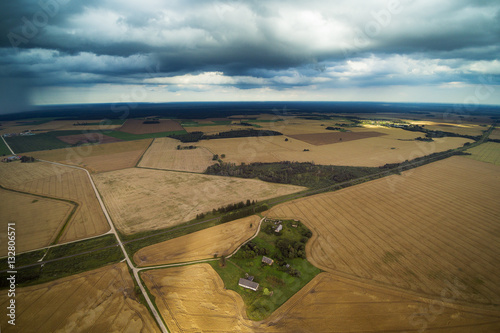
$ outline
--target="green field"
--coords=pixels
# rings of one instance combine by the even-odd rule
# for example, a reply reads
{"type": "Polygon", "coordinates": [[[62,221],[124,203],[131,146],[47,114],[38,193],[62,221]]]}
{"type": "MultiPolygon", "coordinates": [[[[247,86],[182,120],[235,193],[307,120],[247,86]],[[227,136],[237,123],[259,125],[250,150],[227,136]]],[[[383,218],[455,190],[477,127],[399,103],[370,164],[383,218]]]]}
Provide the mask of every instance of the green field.
{"type": "Polygon", "coordinates": [[[11,153],[7,146],[6,145],[3,140],[0,140],[0,156],[11,155],[11,153]]]}
{"type": "Polygon", "coordinates": [[[101,131],[94,130],[90,131],[74,130],[68,130],[66,131],[53,131],[45,133],[37,134],[29,136],[17,136],[9,137],[5,138],[5,139],[14,152],[18,154],[35,151],[56,149],[70,147],[71,145],[60,140],[56,137],[61,136],[74,135],[90,133],[96,133],[101,131]]]}
{"type": "MultiPolygon", "coordinates": [[[[39,250],[16,256],[16,267],[20,267],[24,265],[35,264],[35,265],[21,269],[16,268],[18,273],[16,282],[18,287],[38,284],[47,282],[67,276],[98,268],[109,264],[118,262],[123,259],[123,254],[113,235],[108,235],[101,237],[86,241],[77,242],[49,249],[49,253],[45,256],[44,261],[74,255],[74,257],[62,259],[46,263],[42,266],[36,262],[42,258],[45,250],[39,250]],[[89,253],[81,253],[86,251],[93,251],[89,253]]],[[[7,273],[0,273],[0,289],[7,288],[7,273]]],[[[0,264],[2,268],[6,267],[6,259],[3,258],[0,264]]]]}
{"type": "Polygon", "coordinates": [[[472,154],[468,157],[479,161],[491,163],[496,165],[500,165],[500,143],[492,142],[487,142],[473,148],[467,150],[466,152],[472,154]]]}
{"type": "Polygon", "coordinates": [[[283,221],[283,230],[278,234],[271,229],[276,226],[271,222],[263,222],[259,235],[246,245],[241,248],[231,259],[216,261],[210,263],[222,278],[227,289],[233,290],[240,294],[246,304],[248,317],[253,320],[261,320],[267,317],[322,271],[308,262],[305,258],[305,244],[311,235],[309,230],[302,223],[291,220],[283,221]],[[259,289],[255,291],[238,286],[239,278],[245,278],[247,274],[254,277],[253,281],[259,283],[259,289]],[[271,266],[261,262],[263,254],[275,261],[271,266]],[[288,248],[286,257],[280,248],[288,248]],[[299,225],[295,229],[292,225],[299,225]]]}

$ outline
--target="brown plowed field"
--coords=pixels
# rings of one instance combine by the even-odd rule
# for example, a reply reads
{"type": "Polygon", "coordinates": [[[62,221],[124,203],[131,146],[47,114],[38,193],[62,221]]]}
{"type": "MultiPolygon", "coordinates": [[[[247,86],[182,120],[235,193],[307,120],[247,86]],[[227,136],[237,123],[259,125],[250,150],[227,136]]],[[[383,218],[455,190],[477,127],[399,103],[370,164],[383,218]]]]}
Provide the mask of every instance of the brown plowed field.
{"type": "Polygon", "coordinates": [[[195,149],[185,149],[179,150],[175,148],[180,144],[182,146],[189,146],[189,144],[182,144],[177,140],[169,138],[156,138],[153,142],[142,158],[138,166],[158,169],[182,171],[195,172],[203,173],[207,167],[217,162],[213,160],[213,154],[204,147],[198,147],[195,149]]]}
{"type": "Polygon", "coordinates": [[[255,234],[260,219],[257,215],[248,217],[213,227],[143,248],[134,254],[134,262],[139,266],[145,266],[156,265],[180,262],[185,262],[211,258],[215,255],[219,256],[226,256],[233,252],[238,246],[255,234]]]}
{"type": "Polygon", "coordinates": [[[313,232],[313,238],[307,245],[308,259],[316,266],[324,270],[376,282],[380,284],[431,296],[438,296],[450,281],[458,281],[465,286],[456,300],[488,306],[500,303],[500,235],[499,231],[500,209],[497,198],[500,191],[500,171],[497,166],[462,157],[454,157],[395,175],[338,191],[296,200],[272,208],[268,215],[272,217],[300,218],[313,232]]]}
{"type": "MultiPolygon", "coordinates": [[[[463,307],[455,307],[436,301],[431,301],[373,285],[341,278],[329,273],[322,273],[315,278],[267,319],[261,322],[254,322],[247,319],[241,297],[233,291],[224,289],[223,282],[215,271],[207,264],[194,265],[148,271],[141,274],[150,291],[156,298],[156,304],[168,327],[173,332],[199,332],[203,331],[232,332],[397,332],[426,330],[444,332],[494,332],[500,328],[500,314],[480,311],[463,307]]],[[[454,293],[453,285],[448,291],[454,293]]]]}
{"type": "Polygon", "coordinates": [[[304,134],[290,135],[288,136],[297,140],[303,141],[316,146],[357,140],[386,135],[384,133],[368,131],[366,132],[338,132],[320,133],[304,134]]]}
{"type": "Polygon", "coordinates": [[[73,145],[77,143],[93,143],[102,144],[106,143],[119,142],[123,141],[123,140],[108,136],[102,134],[92,135],[96,133],[90,133],[86,134],[82,134],[62,136],[56,138],[60,140],[69,144],[73,145]]]}
{"type": "MultiPolygon", "coordinates": [[[[120,263],[35,286],[20,288],[16,289],[16,326],[7,325],[8,317],[4,314],[0,320],[2,332],[134,332],[147,333],[160,331],[152,317],[145,306],[139,302],[134,292],[134,285],[125,263],[120,263]]],[[[0,298],[0,305],[5,309],[9,301],[6,293],[1,293],[0,298]]]]}
{"type": "Polygon", "coordinates": [[[138,168],[131,168],[122,170],[103,173],[94,175],[94,180],[112,217],[117,228],[126,234],[169,227],[194,219],[197,214],[208,212],[215,208],[242,201],[251,200],[262,200],[300,191],[305,188],[296,186],[268,183],[258,180],[203,175],[199,174],[138,168]]]}
{"type": "Polygon", "coordinates": [[[16,231],[16,252],[19,253],[44,247],[49,245],[55,240],[58,233],[63,226],[74,206],[71,203],[8,191],[0,189],[0,201],[1,223],[2,231],[0,234],[0,243],[5,245],[0,248],[0,256],[7,256],[7,224],[11,222],[15,223],[14,227],[16,231]]]}
{"type": "Polygon", "coordinates": [[[117,130],[124,132],[134,134],[145,134],[162,132],[175,131],[181,131],[185,129],[176,121],[172,120],[164,120],[166,119],[159,120],[159,123],[155,124],[144,124],[144,119],[127,119],[125,123],[117,130]]]}
{"type": "Polygon", "coordinates": [[[94,145],[77,147],[43,151],[28,153],[28,155],[40,159],[78,166],[85,168],[91,172],[97,173],[133,167],[135,166],[144,152],[150,144],[153,139],[144,139],[124,142],[120,142],[98,145],[94,145]]]}
{"type": "Polygon", "coordinates": [[[59,242],[61,243],[103,234],[109,230],[109,226],[105,218],[85,171],[72,168],[54,165],[45,162],[27,163],[13,162],[0,165],[0,180],[1,184],[8,188],[19,190],[25,192],[38,194],[58,198],[71,200],[75,202],[79,205],[75,213],[72,217],[62,235],[59,242]]]}

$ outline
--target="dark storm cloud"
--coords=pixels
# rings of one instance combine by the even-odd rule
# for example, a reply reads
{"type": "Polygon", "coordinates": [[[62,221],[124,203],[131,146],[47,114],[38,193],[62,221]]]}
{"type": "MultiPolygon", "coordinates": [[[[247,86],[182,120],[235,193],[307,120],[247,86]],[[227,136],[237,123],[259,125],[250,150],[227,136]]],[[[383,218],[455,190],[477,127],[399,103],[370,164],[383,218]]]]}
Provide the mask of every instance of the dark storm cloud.
{"type": "MultiPolygon", "coordinates": [[[[425,0],[357,1],[344,0],[329,2],[319,0],[303,1],[219,1],[99,0],[85,1],[53,0],[20,0],[0,2],[0,75],[5,78],[30,78],[31,85],[52,86],[107,83],[120,84],[142,84],[155,77],[178,77],[189,74],[192,81],[202,80],[204,85],[220,85],[241,88],[269,87],[277,90],[288,87],[318,85],[324,87],[417,84],[435,84],[453,81],[475,82],[477,76],[489,74],[493,83],[499,83],[498,55],[500,51],[500,3],[496,1],[429,1],[425,0]],[[206,72],[219,74],[210,76],[213,82],[201,75],[206,72]],[[222,76],[235,78],[223,81],[222,76]]],[[[177,79],[160,81],[168,85],[176,85],[177,79]]]]}

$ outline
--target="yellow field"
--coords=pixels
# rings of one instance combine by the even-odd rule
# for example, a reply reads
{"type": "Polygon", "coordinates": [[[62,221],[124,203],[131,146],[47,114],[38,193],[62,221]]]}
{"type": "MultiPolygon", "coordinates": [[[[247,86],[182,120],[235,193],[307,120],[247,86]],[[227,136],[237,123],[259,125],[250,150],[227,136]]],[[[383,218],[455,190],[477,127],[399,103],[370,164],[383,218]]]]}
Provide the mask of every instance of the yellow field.
{"type": "Polygon", "coordinates": [[[147,266],[181,262],[185,262],[211,258],[215,255],[219,256],[226,256],[233,252],[241,244],[255,234],[260,220],[259,216],[251,216],[203,230],[143,248],[134,254],[134,262],[139,266],[147,266]]]}
{"type": "Polygon", "coordinates": [[[68,167],[58,166],[44,162],[28,163],[13,162],[0,164],[0,182],[3,186],[25,192],[39,194],[57,198],[68,199],[78,203],[79,206],[69,222],[60,239],[59,243],[66,242],[89,237],[99,235],[108,231],[109,227],[85,171],[68,167]]]}
{"type": "MultiPolygon", "coordinates": [[[[316,164],[331,165],[366,166],[381,166],[387,163],[397,163],[438,152],[462,146],[465,142],[472,142],[472,140],[460,138],[443,138],[430,142],[412,141],[417,137],[423,136],[422,133],[406,131],[395,128],[388,128],[372,126],[368,128],[362,128],[352,129],[356,132],[379,132],[386,135],[364,139],[317,146],[285,136],[234,138],[228,139],[206,140],[200,141],[199,145],[207,148],[215,154],[226,154],[224,161],[238,164],[242,163],[292,161],[303,162],[315,162],[316,164]]],[[[322,133],[329,132],[323,128],[322,133]]]]}
{"type": "MultiPolygon", "coordinates": [[[[203,331],[232,332],[392,332],[435,330],[442,332],[492,332],[500,328],[500,315],[488,313],[469,308],[451,306],[379,287],[338,277],[329,273],[322,273],[315,278],[267,319],[261,322],[254,322],[247,319],[241,297],[233,291],[224,289],[223,282],[215,271],[207,263],[188,266],[148,271],[141,275],[154,296],[159,310],[171,332],[199,332],[203,331]]],[[[450,297],[447,292],[445,297],[450,297]]]]}
{"type": "Polygon", "coordinates": [[[156,138],[153,142],[142,158],[138,166],[160,169],[182,171],[197,172],[201,173],[205,171],[207,167],[217,162],[212,160],[213,154],[204,147],[199,147],[195,149],[187,149],[177,150],[176,148],[179,144],[182,146],[197,145],[195,144],[182,144],[177,140],[169,138],[156,138]]]}
{"type": "Polygon", "coordinates": [[[16,252],[19,253],[47,246],[55,240],[58,233],[67,219],[74,206],[69,203],[25,194],[17,193],[0,189],[0,200],[1,224],[0,243],[5,245],[0,248],[0,256],[7,256],[7,224],[11,222],[15,223],[14,227],[16,231],[16,252]]]}
{"type": "MultiPolygon", "coordinates": [[[[120,263],[95,270],[75,275],[47,283],[30,287],[16,289],[16,326],[7,325],[8,317],[4,314],[0,320],[2,332],[121,332],[140,333],[161,332],[145,306],[139,302],[134,292],[134,284],[124,263],[120,263]]],[[[0,304],[4,310],[9,301],[5,292],[0,297],[0,304]]]]}
{"type": "Polygon", "coordinates": [[[151,143],[151,139],[140,140],[93,145],[34,152],[28,153],[29,155],[40,159],[78,166],[85,168],[94,173],[123,169],[135,166],[144,152],[151,143]]]}
{"type": "Polygon", "coordinates": [[[489,128],[487,127],[481,126],[477,124],[461,123],[448,123],[444,122],[424,121],[409,121],[413,124],[419,125],[423,125],[425,129],[439,131],[455,133],[463,135],[479,136],[483,134],[483,132],[489,128]]]}
{"type": "Polygon", "coordinates": [[[156,298],[156,304],[170,331],[175,332],[199,332],[203,331],[222,332],[249,332],[251,327],[255,325],[246,318],[243,300],[235,291],[225,290],[223,282],[210,265],[205,264],[194,265],[148,271],[140,274],[150,291],[156,298]]]}
{"type": "Polygon", "coordinates": [[[168,171],[134,168],[97,174],[93,177],[114,222],[118,229],[126,234],[169,227],[195,218],[197,214],[204,213],[229,204],[248,200],[262,200],[303,190],[303,187],[267,183],[259,180],[233,178],[168,171]]]}
{"type": "Polygon", "coordinates": [[[462,157],[454,157],[396,175],[355,186],[336,192],[322,194],[289,202],[272,208],[268,215],[272,217],[300,218],[313,232],[313,237],[306,247],[308,259],[316,266],[326,271],[350,277],[362,278],[379,284],[437,297],[448,283],[457,280],[465,286],[456,300],[485,305],[500,304],[500,235],[498,228],[500,213],[498,198],[500,191],[500,171],[497,166],[462,157]]]}
{"type": "Polygon", "coordinates": [[[486,142],[476,147],[466,150],[473,155],[467,156],[475,160],[491,163],[496,165],[500,165],[500,143],[491,142],[486,142]]]}

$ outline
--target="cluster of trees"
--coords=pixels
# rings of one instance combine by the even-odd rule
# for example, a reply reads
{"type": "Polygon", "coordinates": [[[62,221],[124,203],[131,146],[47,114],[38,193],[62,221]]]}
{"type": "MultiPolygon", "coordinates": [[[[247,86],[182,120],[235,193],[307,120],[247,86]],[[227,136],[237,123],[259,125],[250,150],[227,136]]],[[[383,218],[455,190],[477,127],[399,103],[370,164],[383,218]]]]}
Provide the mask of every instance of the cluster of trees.
{"type": "Polygon", "coordinates": [[[279,250],[281,254],[283,259],[305,258],[305,244],[301,241],[296,241],[284,238],[276,240],[276,246],[278,250],[279,250]]]}
{"type": "Polygon", "coordinates": [[[21,163],[30,163],[35,162],[35,158],[31,156],[22,156],[20,159],[21,163]]]}
{"type": "Polygon", "coordinates": [[[176,149],[179,150],[186,150],[195,149],[198,147],[193,145],[185,146],[177,145],[176,149]]]}
{"type": "MultiPolygon", "coordinates": [[[[408,125],[403,127],[397,126],[397,127],[408,131],[419,132],[425,133],[425,137],[430,139],[434,138],[451,137],[460,137],[470,139],[476,141],[480,139],[481,137],[480,135],[478,136],[467,135],[450,132],[441,131],[437,130],[430,130],[423,127],[425,126],[415,125],[408,125]]],[[[396,125],[391,125],[391,127],[396,127],[396,125]]]]}
{"type": "Polygon", "coordinates": [[[225,215],[221,217],[221,222],[224,223],[238,219],[252,215],[256,213],[264,211],[268,209],[268,205],[264,204],[263,205],[246,207],[242,209],[225,215]]]}
{"type": "Polygon", "coordinates": [[[430,142],[435,141],[432,138],[428,137],[416,137],[418,138],[413,139],[417,141],[430,142]]]}
{"type": "Polygon", "coordinates": [[[156,119],[151,119],[153,120],[147,120],[143,121],[143,124],[159,124],[160,122],[160,121],[156,119]]]}
{"type": "Polygon", "coordinates": [[[203,139],[217,139],[226,138],[249,137],[272,136],[282,135],[282,133],[276,131],[268,130],[257,130],[252,128],[252,129],[233,130],[210,135],[205,135],[203,132],[199,131],[183,134],[174,134],[168,135],[169,137],[180,140],[182,142],[196,142],[203,139]]]}
{"type": "Polygon", "coordinates": [[[228,204],[230,205],[220,207],[217,209],[214,208],[212,212],[213,214],[218,213],[225,213],[229,212],[246,207],[248,207],[252,205],[255,205],[256,201],[255,200],[251,201],[250,199],[247,199],[246,203],[242,201],[238,203],[232,204],[228,204]]]}
{"type": "Polygon", "coordinates": [[[239,259],[252,259],[256,257],[257,256],[263,256],[268,255],[268,251],[265,247],[260,247],[256,244],[254,242],[250,241],[250,242],[243,246],[237,253],[235,257],[239,259]]]}
{"type": "Polygon", "coordinates": [[[291,184],[313,188],[337,183],[346,181],[379,172],[379,168],[359,167],[329,166],[318,165],[308,162],[286,162],[268,163],[254,163],[237,165],[233,163],[219,163],[208,167],[204,173],[214,175],[239,177],[244,178],[257,178],[264,181],[286,184],[291,184]]]}

